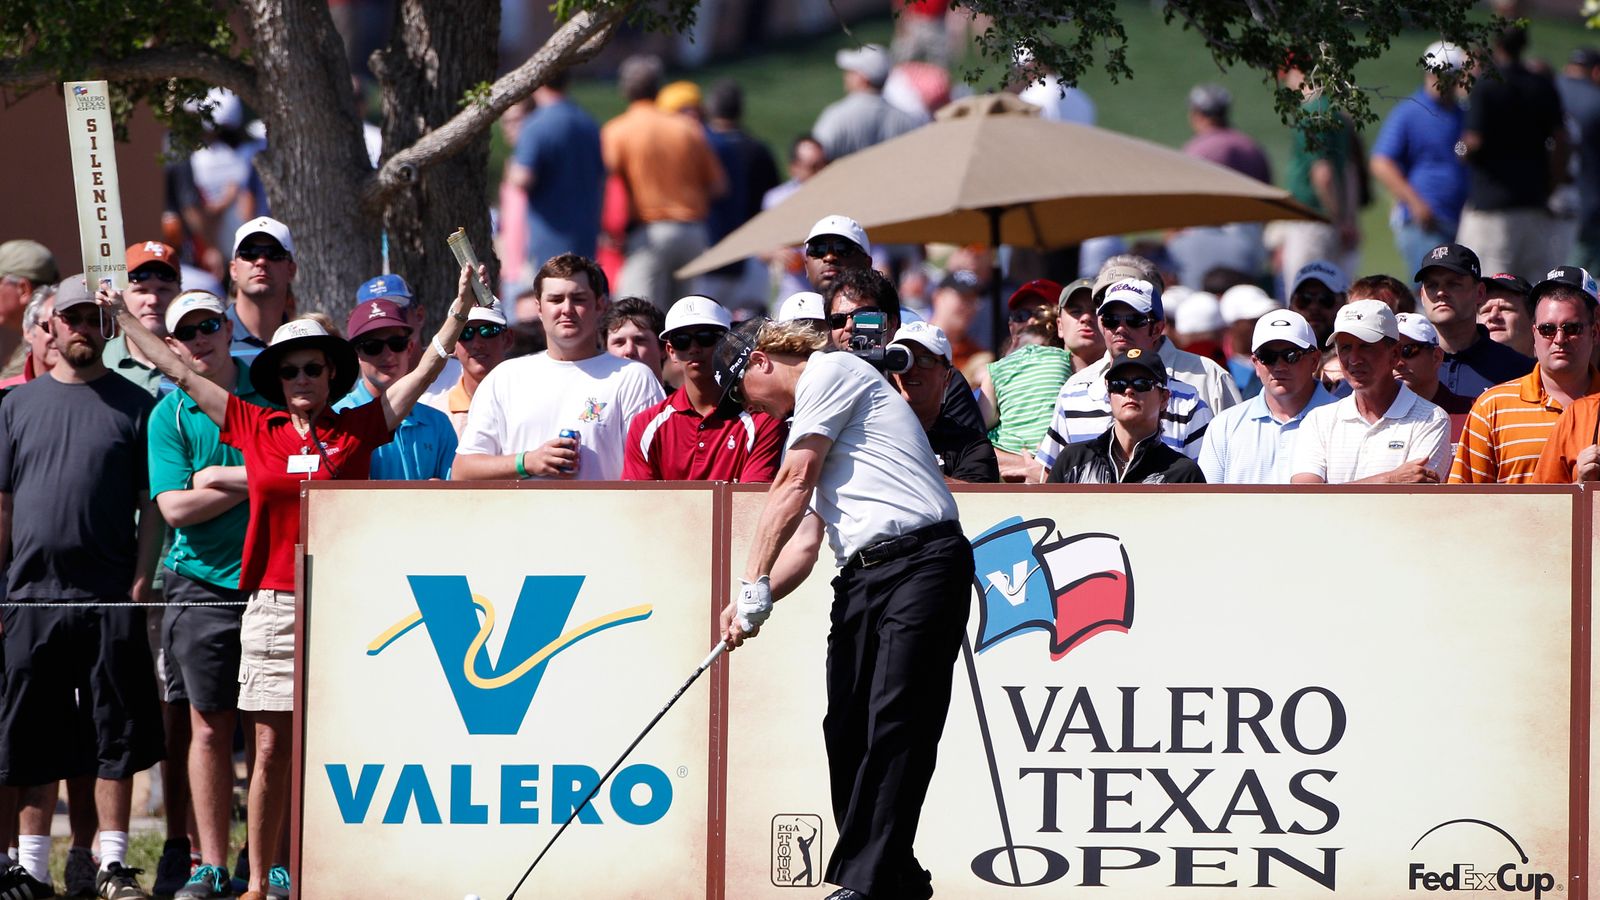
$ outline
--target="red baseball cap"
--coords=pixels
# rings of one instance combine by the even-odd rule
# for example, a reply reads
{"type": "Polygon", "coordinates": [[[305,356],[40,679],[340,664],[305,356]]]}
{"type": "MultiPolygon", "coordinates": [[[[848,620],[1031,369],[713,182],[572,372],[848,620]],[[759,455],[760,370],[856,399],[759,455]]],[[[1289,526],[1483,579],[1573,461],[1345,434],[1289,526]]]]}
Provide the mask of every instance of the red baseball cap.
{"type": "Polygon", "coordinates": [[[1036,298],[1038,302],[1048,306],[1054,306],[1057,302],[1062,290],[1062,286],[1053,280],[1040,278],[1029,281],[1017,288],[1010,297],[1008,301],[1008,309],[1014,309],[1022,302],[1030,298],[1036,298]]]}
{"type": "Polygon", "coordinates": [[[403,327],[409,332],[412,326],[405,318],[404,311],[395,303],[386,299],[376,299],[358,304],[352,311],[347,322],[347,332],[349,340],[353,341],[363,334],[382,328],[393,327],[403,327]]]}
{"type": "Polygon", "coordinates": [[[164,266],[175,274],[180,274],[176,248],[160,241],[143,241],[129,246],[126,251],[126,268],[131,272],[147,264],[154,263],[164,266]]]}

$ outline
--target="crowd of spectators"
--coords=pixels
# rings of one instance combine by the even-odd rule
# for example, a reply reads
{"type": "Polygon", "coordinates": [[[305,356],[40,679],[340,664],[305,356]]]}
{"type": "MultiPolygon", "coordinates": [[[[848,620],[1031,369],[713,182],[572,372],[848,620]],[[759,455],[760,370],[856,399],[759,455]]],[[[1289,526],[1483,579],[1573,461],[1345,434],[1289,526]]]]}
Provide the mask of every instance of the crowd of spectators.
{"type": "MultiPolygon", "coordinates": [[[[631,58],[620,71],[627,111],[601,127],[551,82],[522,121],[505,178],[519,197],[519,280],[506,307],[476,305],[465,268],[448,316],[436,325],[402,276],[382,273],[352,289],[347,317],[295,313],[296,251],[290,225],[264,213],[238,160],[252,142],[226,95],[203,156],[171,172],[182,239],[159,233],[128,247],[128,288],[119,292],[60,273],[48,248],[24,239],[0,243],[0,390],[0,562],[5,568],[0,709],[0,896],[50,897],[49,831],[62,783],[73,811],[66,892],[122,900],[151,895],[126,859],[132,774],[162,763],[170,815],[153,892],[188,898],[287,896],[286,841],[300,486],[314,480],[771,481],[786,448],[785,421],[743,406],[719,362],[740,321],[769,313],[812,330],[827,352],[855,353],[876,365],[915,416],[947,480],[974,483],[1565,483],[1600,480],[1600,334],[1594,277],[1600,176],[1581,152],[1571,169],[1566,138],[1600,115],[1600,55],[1576,55],[1560,86],[1520,63],[1525,38],[1512,30],[1495,45],[1505,81],[1479,87],[1466,107],[1446,73],[1471,64],[1458,49],[1435,45],[1423,87],[1383,125],[1369,171],[1395,198],[1394,237],[1408,271],[1364,274],[1353,224],[1365,173],[1353,132],[1320,141],[1297,135],[1289,189],[1327,221],[1189,228],[1127,253],[1083,252],[1062,278],[1013,253],[1004,334],[987,334],[990,250],[878,247],[848,214],[819,219],[803,244],[684,283],[675,270],[838,158],[918,126],[951,88],[878,47],[841,52],[845,93],[790,150],[786,183],[764,147],[743,131],[738,86],[663,85],[659,61],[631,58]],[[246,846],[229,869],[234,734],[242,727],[251,753],[246,846]],[[1579,172],[1572,229],[1551,204],[1547,185],[1579,172]]],[[[1228,92],[1205,84],[1189,94],[1190,153],[1265,180],[1272,174],[1259,145],[1230,126],[1228,92]]],[[[1052,117],[1093,121],[1089,98],[1057,90],[1052,117]]]]}

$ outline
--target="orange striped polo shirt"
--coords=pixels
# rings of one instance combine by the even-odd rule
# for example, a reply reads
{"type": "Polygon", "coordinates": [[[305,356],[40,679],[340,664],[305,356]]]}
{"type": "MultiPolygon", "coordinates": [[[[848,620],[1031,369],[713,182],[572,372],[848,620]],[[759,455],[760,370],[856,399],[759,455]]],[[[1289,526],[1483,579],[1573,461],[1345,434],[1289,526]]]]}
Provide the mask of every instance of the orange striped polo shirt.
{"type": "MultiPolygon", "coordinates": [[[[1546,393],[1540,375],[1540,368],[1536,365],[1532,372],[1521,378],[1491,387],[1474,401],[1462,433],[1448,481],[1452,483],[1533,483],[1533,474],[1548,436],[1562,409],[1561,404],[1546,393]]],[[[1589,394],[1600,390],[1600,372],[1591,371],[1589,394]]]]}

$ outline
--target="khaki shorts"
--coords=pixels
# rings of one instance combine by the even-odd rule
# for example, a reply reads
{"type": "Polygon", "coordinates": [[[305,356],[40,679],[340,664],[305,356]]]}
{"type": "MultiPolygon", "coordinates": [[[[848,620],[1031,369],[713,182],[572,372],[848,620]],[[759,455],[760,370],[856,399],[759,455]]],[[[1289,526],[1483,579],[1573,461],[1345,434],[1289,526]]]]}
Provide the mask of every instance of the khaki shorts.
{"type": "Polygon", "coordinates": [[[240,686],[238,705],[241,710],[286,712],[293,711],[296,602],[294,592],[263,589],[252,593],[243,614],[240,633],[241,654],[238,679],[240,686]]]}

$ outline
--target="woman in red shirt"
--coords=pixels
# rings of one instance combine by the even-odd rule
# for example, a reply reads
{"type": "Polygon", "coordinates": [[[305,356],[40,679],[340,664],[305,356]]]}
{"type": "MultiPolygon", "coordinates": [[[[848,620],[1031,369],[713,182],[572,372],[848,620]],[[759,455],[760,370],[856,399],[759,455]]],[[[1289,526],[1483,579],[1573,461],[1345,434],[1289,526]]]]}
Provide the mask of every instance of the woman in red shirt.
{"type": "MultiPolygon", "coordinates": [[[[240,707],[254,720],[255,766],[248,797],[247,834],[250,859],[250,890],[243,897],[260,900],[285,848],[276,847],[288,813],[294,687],[295,547],[300,541],[300,488],[304,480],[367,479],[372,450],[387,443],[450,357],[473,302],[469,268],[463,267],[451,313],[416,367],[368,403],[338,414],[330,406],[349,393],[358,376],[357,358],[350,344],[311,319],[296,319],[281,326],[250,367],[251,383],[262,396],[283,409],[254,406],[192,371],[123,305],[120,293],[102,289],[96,299],[115,314],[118,324],[139,349],[220,427],[222,441],[241,450],[245,459],[245,483],[220,485],[217,490],[246,490],[249,496],[250,515],[243,552],[240,587],[251,593],[241,623],[240,707]]],[[[487,283],[486,268],[477,275],[487,283]]]]}

